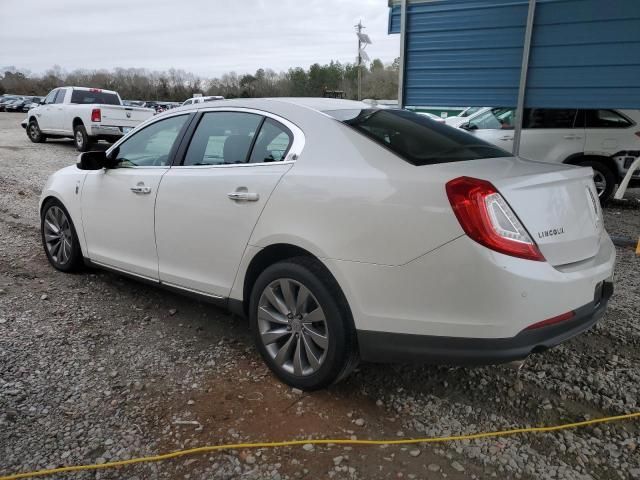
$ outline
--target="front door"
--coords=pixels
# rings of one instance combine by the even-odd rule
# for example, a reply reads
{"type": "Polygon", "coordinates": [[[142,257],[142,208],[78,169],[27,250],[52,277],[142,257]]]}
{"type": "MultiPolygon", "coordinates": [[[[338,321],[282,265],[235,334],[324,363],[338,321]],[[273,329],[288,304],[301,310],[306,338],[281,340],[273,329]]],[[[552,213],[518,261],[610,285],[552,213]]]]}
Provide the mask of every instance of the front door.
{"type": "Polygon", "coordinates": [[[173,166],[163,178],[156,206],[156,231],[160,280],[164,283],[219,297],[228,297],[241,259],[253,229],[272,192],[280,179],[292,165],[284,158],[290,158],[289,148],[293,141],[293,132],[281,123],[256,113],[237,111],[205,112],[195,131],[181,166],[173,166]]]}
{"type": "Polygon", "coordinates": [[[60,89],[54,89],[46,96],[43,104],[37,109],[36,117],[40,130],[44,132],[52,132],[56,130],[55,126],[55,117],[54,110],[56,107],[54,104],[55,99],[60,89]]]}
{"type": "Polygon", "coordinates": [[[158,280],[158,262],[155,242],[154,219],[155,202],[162,177],[169,169],[175,147],[189,115],[183,114],[163,119],[153,123],[136,133],[120,144],[113,147],[109,153],[117,158],[117,168],[88,172],[82,191],[82,217],[89,258],[94,262],[154,280],[158,280]]]}

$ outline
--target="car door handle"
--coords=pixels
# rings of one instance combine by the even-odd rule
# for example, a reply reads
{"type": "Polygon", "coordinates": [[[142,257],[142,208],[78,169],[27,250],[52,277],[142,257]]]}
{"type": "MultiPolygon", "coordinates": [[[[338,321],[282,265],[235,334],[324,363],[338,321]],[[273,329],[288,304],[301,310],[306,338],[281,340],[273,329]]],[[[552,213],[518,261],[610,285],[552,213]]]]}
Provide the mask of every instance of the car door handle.
{"type": "Polygon", "coordinates": [[[566,135],[562,138],[567,139],[581,139],[582,137],[578,135],[566,135]]]}
{"type": "Polygon", "coordinates": [[[504,137],[499,137],[499,140],[506,141],[508,141],[513,140],[513,136],[502,136],[504,137]]]}
{"type": "Polygon", "coordinates": [[[259,194],[250,192],[240,191],[236,191],[227,194],[230,199],[236,201],[259,201],[259,194]]]}
{"type": "Polygon", "coordinates": [[[147,194],[151,193],[151,189],[150,187],[146,187],[142,181],[135,186],[130,188],[131,191],[136,194],[147,194]]]}

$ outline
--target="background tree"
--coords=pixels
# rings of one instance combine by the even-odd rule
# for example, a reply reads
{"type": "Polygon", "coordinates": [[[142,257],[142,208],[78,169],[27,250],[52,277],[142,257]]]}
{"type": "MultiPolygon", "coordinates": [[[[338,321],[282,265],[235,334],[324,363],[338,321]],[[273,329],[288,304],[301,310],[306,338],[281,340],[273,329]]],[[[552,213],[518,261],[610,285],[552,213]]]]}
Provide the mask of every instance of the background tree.
{"type": "MultiPolygon", "coordinates": [[[[0,77],[0,92],[25,95],[45,95],[54,88],[65,85],[73,85],[117,90],[123,99],[146,100],[183,101],[197,93],[209,95],[222,95],[227,98],[246,97],[309,96],[322,96],[325,90],[344,90],[346,98],[355,99],[357,94],[357,68],[354,64],[332,61],[324,65],[315,63],[307,69],[296,67],[279,73],[269,68],[259,68],[255,73],[239,75],[234,72],[226,73],[218,78],[204,79],[192,73],[173,68],[166,71],[151,71],[140,68],[124,68],[91,70],[79,69],[68,72],[56,65],[39,76],[8,66],[0,77]]],[[[399,58],[386,67],[380,59],[374,59],[369,66],[362,69],[362,86],[364,98],[383,99],[396,99],[397,93],[399,58]]]]}

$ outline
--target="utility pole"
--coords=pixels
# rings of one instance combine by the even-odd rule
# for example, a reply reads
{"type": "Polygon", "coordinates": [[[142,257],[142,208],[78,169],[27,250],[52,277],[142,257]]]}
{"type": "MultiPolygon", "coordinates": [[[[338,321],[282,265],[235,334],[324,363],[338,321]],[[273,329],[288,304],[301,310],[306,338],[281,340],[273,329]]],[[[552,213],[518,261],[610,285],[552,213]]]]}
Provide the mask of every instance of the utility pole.
{"type": "Polygon", "coordinates": [[[358,100],[361,100],[362,94],[361,89],[362,75],[362,71],[363,61],[368,63],[369,59],[368,55],[365,51],[366,46],[372,43],[368,35],[361,32],[365,28],[362,24],[360,20],[359,23],[355,26],[358,39],[358,54],[356,58],[357,59],[358,77],[358,100]]]}
{"type": "Polygon", "coordinates": [[[362,25],[361,20],[355,27],[357,32],[358,42],[358,54],[357,58],[358,62],[357,61],[358,69],[358,78],[357,97],[358,101],[362,99],[361,94],[362,69],[362,38],[361,34],[363,28],[366,28],[362,25]]]}

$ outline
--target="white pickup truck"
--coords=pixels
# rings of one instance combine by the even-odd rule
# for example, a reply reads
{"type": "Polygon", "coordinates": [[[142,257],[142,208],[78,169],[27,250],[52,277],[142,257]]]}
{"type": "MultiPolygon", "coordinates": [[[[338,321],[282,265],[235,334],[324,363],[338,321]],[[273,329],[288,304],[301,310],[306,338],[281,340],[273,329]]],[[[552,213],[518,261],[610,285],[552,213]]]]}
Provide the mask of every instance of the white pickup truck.
{"type": "Polygon", "coordinates": [[[35,143],[43,142],[48,138],[73,138],[77,149],[81,151],[87,151],[93,142],[101,140],[113,142],[141,123],[155,114],[155,110],[141,107],[123,106],[118,92],[100,89],[79,87],[60,87],[51,91],[38,107],[29,110],[26,120],[22,123],[31,141],[35,143]]]}

